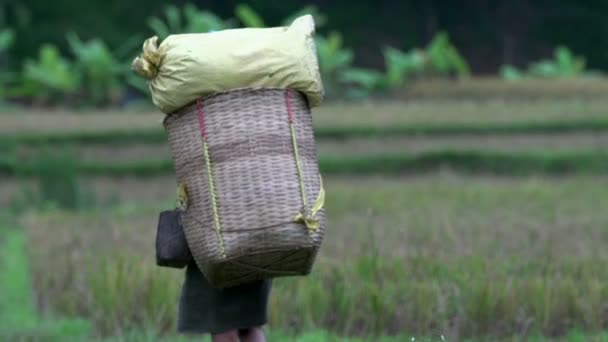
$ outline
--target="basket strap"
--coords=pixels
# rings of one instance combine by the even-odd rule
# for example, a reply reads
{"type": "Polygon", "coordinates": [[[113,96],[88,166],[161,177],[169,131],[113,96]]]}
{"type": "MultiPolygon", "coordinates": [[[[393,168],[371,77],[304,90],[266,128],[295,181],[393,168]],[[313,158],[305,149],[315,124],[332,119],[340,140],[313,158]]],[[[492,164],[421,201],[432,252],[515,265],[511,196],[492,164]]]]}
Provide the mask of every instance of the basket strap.
{"type": "Polygon", "coordinates": [[[207,138],[208,138],[205,121],[204,112],[202,106],[201,100],[197,98],[196,104],[199,124],[203,145],[204,154],[210,194],[212,207],[214,225],[218,241],[219,241],[219,248],[221,257],[225,258],[226,256],[224,239],[223,238],[222,231],[218,209],[217,193],[215,187],[215,183],[212,170],[207,138]]]}
{"type": "Polygon", "coordinates": [[[318,196],[313,206],[312,210],[309,210],[301,162],[297,140],[297,136],[295,128],[295,117],[291,101],[292,91],[286,88],[285,95],[286,106],[289,118],[289,124],[295,162],[299,184],[299,189],[301,194],[302,206],[302,212],[298,213],[295,218],[295,221],[303,223],[311,230],[315,230],[319,228],[320,223],[315,214],[323,207],[325,195],[322,180],[320,180],[320,187],[318,196]]]}

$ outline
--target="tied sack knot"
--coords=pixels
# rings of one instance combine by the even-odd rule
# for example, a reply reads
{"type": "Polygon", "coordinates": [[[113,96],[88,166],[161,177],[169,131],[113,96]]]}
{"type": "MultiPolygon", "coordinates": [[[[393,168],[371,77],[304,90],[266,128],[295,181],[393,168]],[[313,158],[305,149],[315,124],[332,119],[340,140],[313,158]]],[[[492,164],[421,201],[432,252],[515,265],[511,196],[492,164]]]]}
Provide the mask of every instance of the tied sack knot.
{"type": "Polygon", "coordinates": [[[144,78],[148,80],[154,79],[156,77],[160,63],[161,58],[158,49],[158,36],[153,36],[145,41],[143,44],[143,49],[141,54],[133,60],[132,65],[132,69],[139,75],[144,78]]]}

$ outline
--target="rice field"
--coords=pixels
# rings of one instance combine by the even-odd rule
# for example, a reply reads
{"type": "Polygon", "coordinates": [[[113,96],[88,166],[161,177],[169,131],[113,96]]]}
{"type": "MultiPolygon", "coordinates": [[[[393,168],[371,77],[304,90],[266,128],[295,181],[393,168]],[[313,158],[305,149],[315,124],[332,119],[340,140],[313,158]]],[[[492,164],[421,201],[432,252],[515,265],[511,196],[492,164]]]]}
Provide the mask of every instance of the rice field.
{"type": "MultiPolygon", "coordinates": [[[[608,130],[603,126],[552,131],[553,123],[601,122],[608,119],[608,103],[590,83],[546,85],[542,95],[535,84],[513,86],[484,80],[467,84],[423,83],[409,90],[402,101],[380,100],[352,104],[334,103],[315,110],[315,124],[320,130],[380,127],[453,127],[439,134],[412,134],[321,136],[318,140],[319,153],[328,163],[361,157],[361,163],[326,174],[328,230],[320,256],[310,277],[275,279],[270,305],[269,341],[477,341],[608,341],[608,210],[608,172],[601,166],[588,173],[574,167],[567,172],[518,172],[522,165],[492,159],[492,154],[526,158],[526,164],[557,155],[570,165],[608,153],[608,130]],[[381,155],[434,155],[436,166],[397,172],[381,155]],[[501,172],[478,168],[480,163],[458,169],[445,151],[458,154],[480,153],[500,165],[501,172]],[[549,129],[513,132],[501,126],[545,124],[549,129]],[[479,133],[461,128],[486,125],[498,128],[479,133]],[[361,171],[374,162],[374,172],[361,171]]],[[[96,173],[71,175],[57,180],[88,194],[88,204],[79,210],[60,209],[52,202],[33,200],[28,194],[45,182],[38,174],[1,174],[0,180],[0,292],[10,294],[0,297],[0,340],[61,340],[67,336],[76,340],[121,341],[190,341],[174,334],[177,300],[184,272],[155,267],[153,249],[158,212],[172,208],[176,183],[170,172],[147,176],[106,174],[102,167],[96,173]]],[[[42,134],[62,134],[149,130],[162,131],[159,115],[148,108],[119,111],[14,111],[0,114],[0,137],[42,134]]],[[[103,165],[170,158],[168,147],[157,138],[145,141],[71,143],[74,159],[79,162],[103,165]]],[[[53,149],[64,150],[62,144],[0,145],[0,160],[30,161],[53,149]]]]}
{"type": "MultiPolygon", "coordinates": [[[[535,333],[558,336],[576,328],[597,331],[605,327],[608,274],[604,265],[608,258],[605,246],[608,241],[608,217],[605,211],[607,178],[576,177],[568,179],[503,179],[438,174],[411,178],[327,179],[329,229],[318,264],[310,278],[277,279],[271,302],[271,327],[285,331],[329,330],[344,336],[372,336],[408,333],[418,336],[444,335],[453,340],[478,336],[506,337],[512,334],[523,336],[535,333]]],[[[183,275],[180,271],[160,269],[154,266],[153,237],[158,212],[171,204],[159,202],[146,205],[123,205],[113,209],[76,214],[67,212],[31,213],[23,216],[20,222],[26,233],[35,293],[40,310],[68,317],[88,317],[100,336],[137,329],[158,329],[159,334],[174,330],[176,298],[183,275]]]]}

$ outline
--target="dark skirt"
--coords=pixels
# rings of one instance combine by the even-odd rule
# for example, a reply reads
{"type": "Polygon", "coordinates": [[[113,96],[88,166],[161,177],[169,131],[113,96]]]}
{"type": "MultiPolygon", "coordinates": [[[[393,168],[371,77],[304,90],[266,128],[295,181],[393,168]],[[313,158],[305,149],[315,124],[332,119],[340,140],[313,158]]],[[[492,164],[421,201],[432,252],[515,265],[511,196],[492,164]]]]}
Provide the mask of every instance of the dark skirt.
{"type": "Polygon", "coordinates": [[[183,285],[179,304],[178,323],[178,331],[182,333],[222,333],[230,330],[247,328],[265,325],[267,321],[267,305],[271,284],[270,280],[258,281],[224,289],[213,288],[198,268],[192,261],[187,267],[185,281],[183,285]]]}

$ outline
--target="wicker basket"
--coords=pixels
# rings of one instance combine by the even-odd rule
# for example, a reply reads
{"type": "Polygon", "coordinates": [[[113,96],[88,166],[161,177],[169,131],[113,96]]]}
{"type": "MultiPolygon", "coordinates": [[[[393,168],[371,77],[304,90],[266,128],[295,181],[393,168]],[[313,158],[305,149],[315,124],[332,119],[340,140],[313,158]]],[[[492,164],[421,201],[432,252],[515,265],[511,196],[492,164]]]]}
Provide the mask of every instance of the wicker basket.
{"type": "Polygon", "coordinates": [[[177,181],[185,185],[188,193],[188,207],[182,214],[183,227],[194,259],[211,284],[217,287],[228,287],[255,280],[283,276],[304,275],[310,272],[324,235],[325,219],[322,204],[324,193],[318,165],[310,110],[305,96],[295,91],[278,89],[243,89],[208,96],[168,116],[164,122],[176,170],[177,181]]]}

